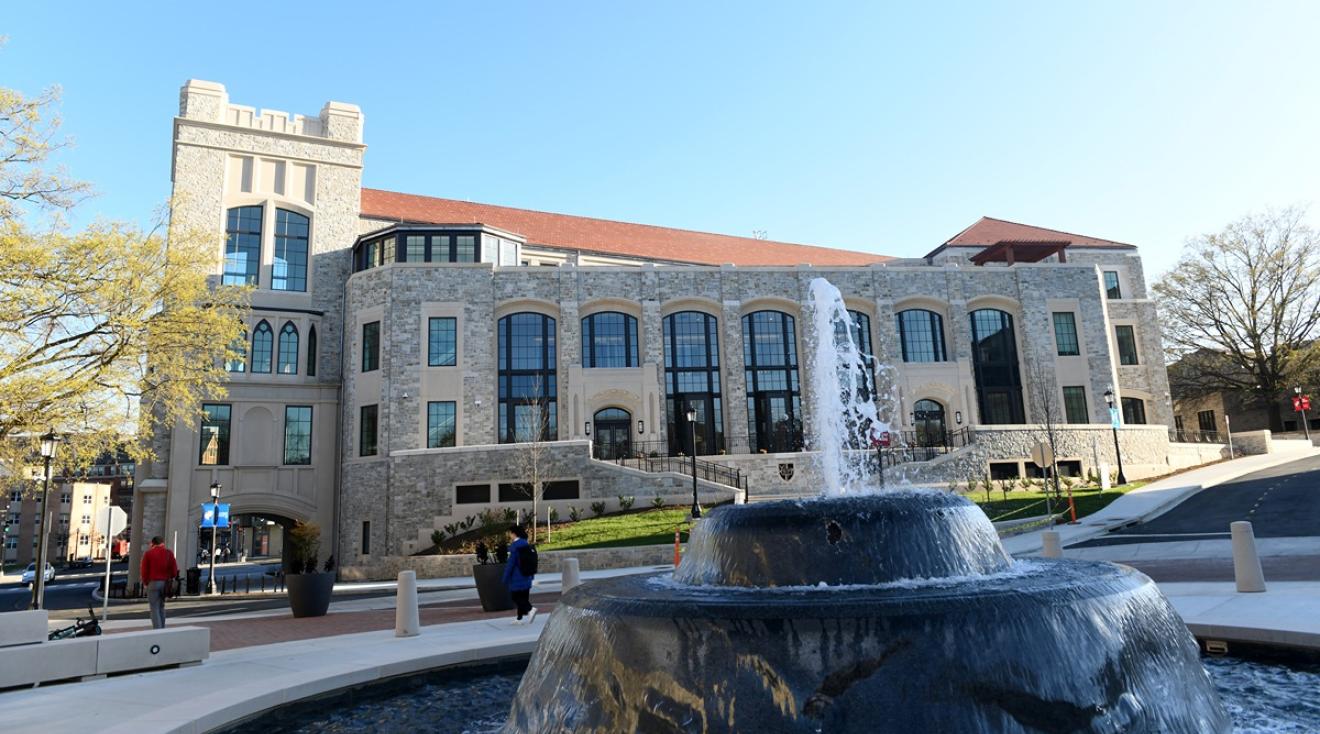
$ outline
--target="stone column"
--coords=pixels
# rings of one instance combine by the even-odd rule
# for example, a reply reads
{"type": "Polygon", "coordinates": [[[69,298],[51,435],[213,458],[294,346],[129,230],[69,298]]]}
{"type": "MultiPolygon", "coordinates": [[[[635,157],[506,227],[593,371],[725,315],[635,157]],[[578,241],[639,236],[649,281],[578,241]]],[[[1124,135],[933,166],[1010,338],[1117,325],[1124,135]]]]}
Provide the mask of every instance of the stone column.
{"type": "Polygon", "coordinates": [[[748,433],[748,414],[746,405],[747,389],[745,381],[745,363],[743,357],[743,347],[741,319],[741,300],[723,300],[721,339],[721,393],[723,409],[726,449],[730,452],[752,453],[748,433]]]}

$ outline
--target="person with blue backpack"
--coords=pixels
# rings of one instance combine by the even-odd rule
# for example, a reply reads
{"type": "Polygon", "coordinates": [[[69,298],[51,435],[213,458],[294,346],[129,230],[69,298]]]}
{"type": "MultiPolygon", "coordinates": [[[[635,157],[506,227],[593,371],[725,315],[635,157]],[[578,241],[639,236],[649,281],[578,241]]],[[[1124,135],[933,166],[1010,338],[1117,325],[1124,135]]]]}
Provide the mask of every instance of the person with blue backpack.
{"type": "Polygon", "coordinates": [[[539,561],[536,549],[527,540],[528,534],[525,527],[518,524],[510,525],[508,532],[513,538],[502,580],[509,590],[517,609],[517,617],[511,624],[518,625],[531,624],[538,610],[530,604],[530,592],[539,561]]]}

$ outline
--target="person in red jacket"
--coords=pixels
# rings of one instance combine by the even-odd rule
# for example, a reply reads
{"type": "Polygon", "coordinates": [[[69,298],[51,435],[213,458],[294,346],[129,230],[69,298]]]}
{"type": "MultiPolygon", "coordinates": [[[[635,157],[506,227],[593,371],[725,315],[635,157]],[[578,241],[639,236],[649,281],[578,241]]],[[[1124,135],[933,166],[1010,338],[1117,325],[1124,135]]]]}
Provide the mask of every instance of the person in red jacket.
{"type": "Polygon", "coordinates": [[[168,595],[170,582],[178,577],[178,567],[174,554],[164,546],[162,536],[153,536],[150,547],[143,555],[140,568],[142,583],[147,587],[152,627],[158,629],[165,627],[165,600],[168,595]]]}

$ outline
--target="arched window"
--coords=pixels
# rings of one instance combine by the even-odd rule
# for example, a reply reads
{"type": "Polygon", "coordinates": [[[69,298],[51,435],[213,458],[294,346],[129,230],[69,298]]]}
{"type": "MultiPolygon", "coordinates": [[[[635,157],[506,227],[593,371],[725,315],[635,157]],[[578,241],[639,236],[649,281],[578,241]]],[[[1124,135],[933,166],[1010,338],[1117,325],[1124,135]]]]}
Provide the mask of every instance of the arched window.
{"type": "Polygon", "coordinates": [[[918,446],[934,446],[947,444],[945,413],[943,406],[939,402],[929,399],[921,399],[914,404],[913,415],[916,442],[918,446]]]}
{"type": "Polygon", "coordinates": [[[802,449],[802,426],[794,317],[775,311],[759,311],[742,317],[743,350],[746,373],[749,446],[756,451],[776,452],[795,451],[802,449]]]}
{"type": "Polygon", "coordinates": [[[935,312],[923,309],[910,309],[898,313],[897,317],[903,362],[942,362],[947,360],[942,321],[942,317],[935,312]]]}
{"type": "Polygon", "coordinates": [[[500,443],[528,442],[538,440],[554,440],[557,436],[556,327],[556,319],[538,313],[524,312],[502,317],[498,322],[498,438],[500,443]]]}
{"type": "Polygon", "coordinates": [[[981,420],[985,424],[1019,424],[1025,421],[1013,318],[1006,312],[994,309],[981,309],[971,313],[973,363],[981,420]]]}
{"type": "Polygon", "coordinates": [[[609,460],[630,456],[632,415],[626,410],[619,408],[607,408],[596,412],[593,417],[593,454],[596,459],[609,460]]]}
{"type": "Polygon", "coordinates": [[[715,454],[724,448],[724,439],[719,364],[718,320],[711,315],[694,311],[683,311],[664,317],[663,325],[668,448],[670,455],[692,455],[694,443],[697,455],[715,454]],[[686,414],[689,409],[696,412],[695,421],[688,422],[686,414]]]}
{"type": "Polygon", "coordinates": [[[237,373],[245,372],[248,348],[248,334],[245,328],[242,333],[234,342],[234,348],[238,351],[238,355],[232,359],[226,360],[225,365],[227,371],[237,373]]]}
{"type": "Polygon", "coordinates": [[[601,312],[582,318],[582,366],[589,368],[612,368],[637,367],[639,363],[637,341],[637,321],[633,316],[617,312],[601,312]]]}
{"type": "Polygon", "coordinates": [[[276,227],[271,285],[272,290],[306,291],[309,225],[309,218],[299,213],[283,209],[277,209],[276,227]]]}
{"type": "Polygon", "coordinates": [[[227,213],[226,230],[225,261],[222,281],[223,285],[257,285],[259,272],[263,207],[257,206],[232,207],[227,213]]]}
{"type": "Polygon", "coordinates": [[[307,347],[307,363],[306,375],[315,377],[317,364],[317,335],[315,326],[310,326],[307,347]]]}
{"type": "Polygon", "coordinates": [[[282,328],[279,336],[277,366],[277,373],[282,374],[297,374],[299,338],[297,329],[291,322],[287,322],[282,328]]]}
{"type": "Polygon", "coordinates": [[[252,365],[251,372],[256,373],[270,373],[272,369],[273,336],[271,328],[264,319],[254,328],[252,338],[252,365]]]}

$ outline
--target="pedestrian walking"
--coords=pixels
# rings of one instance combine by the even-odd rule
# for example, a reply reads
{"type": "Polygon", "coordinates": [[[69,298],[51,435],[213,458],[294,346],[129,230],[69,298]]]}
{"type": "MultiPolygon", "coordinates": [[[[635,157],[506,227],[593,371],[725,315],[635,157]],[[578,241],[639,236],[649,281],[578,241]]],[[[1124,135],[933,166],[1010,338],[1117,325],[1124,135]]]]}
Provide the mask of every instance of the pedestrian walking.
{"type": "Polygon", "coordinates": [[[513,539],[502,580],[509,589],[517,610],[517,618],[511,623],[516,625],[531,624],[538,610],[531,605],[529,597],[534,577],[537,571],[538,557],[536,549],[527,540],[528,534],[525,527],[518,524],[510,525],[508,532],[513,539]]]}
{"type": "Polygon", "coordinates": [[[170,591],[170,584],[178,577],[178,566],[173,553],[166,547],[161,536],[153,536],[150,547],[142,556],[140,571],[141,579],[147,589],[152,625],[156,630],[165,627],[165,601],[170,591]]]}

